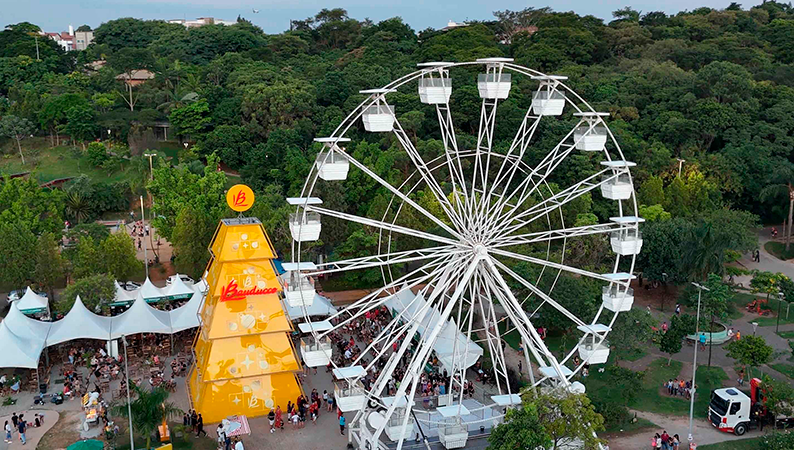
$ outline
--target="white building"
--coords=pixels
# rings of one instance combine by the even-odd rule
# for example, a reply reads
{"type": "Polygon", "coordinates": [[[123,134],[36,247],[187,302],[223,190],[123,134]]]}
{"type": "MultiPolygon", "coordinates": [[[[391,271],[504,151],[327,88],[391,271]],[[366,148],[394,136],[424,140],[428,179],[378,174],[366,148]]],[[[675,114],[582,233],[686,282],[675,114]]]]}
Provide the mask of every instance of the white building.
{"type": "Polygon", "coordinates": [[[93,41],[93,31],[81,32],[75,32],[73,26],[70,24],[68,32],[62,32],[58,33],[50,32],[41,32],[40,34],[48,37],[52,39],[65,51],[69,51],[76,50],[81,51],[86,49],[93,41]]]}
{"type": "Polygon", "coordinates": [[[203,18],[198,18],[194,20],[176,19],[167,21],[170,23],[177,24],[183,24],[186,28],[199,27],[206,25],[220,24],[221,25],[233,25],[237,23],[236,21],[226,21],[221,19],[217,19],[212,17],[207,17],[203,18]]]}
{"type": "Polygon", "coordinates": [[[450,20],[449,19],[447,26],[443,28],[442,27],[442,31],[448,31],[456,28],[469,26],[467,25],[470,25],[464,22],[462,22],[458,23],[454,21],[450,20]]]}

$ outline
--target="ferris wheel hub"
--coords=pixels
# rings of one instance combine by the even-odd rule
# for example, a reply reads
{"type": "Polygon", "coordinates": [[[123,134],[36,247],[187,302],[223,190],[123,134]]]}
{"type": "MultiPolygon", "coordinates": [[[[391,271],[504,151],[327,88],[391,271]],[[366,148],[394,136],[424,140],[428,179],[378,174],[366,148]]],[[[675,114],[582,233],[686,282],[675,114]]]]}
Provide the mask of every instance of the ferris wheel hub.
{"type": "Polygon", "coordinates": [[[472,248],[473,252],[475,255],[483,257],[487,255],[487,249],[483,244],[477,243],[478,244],[474,244],[472,248]]]}

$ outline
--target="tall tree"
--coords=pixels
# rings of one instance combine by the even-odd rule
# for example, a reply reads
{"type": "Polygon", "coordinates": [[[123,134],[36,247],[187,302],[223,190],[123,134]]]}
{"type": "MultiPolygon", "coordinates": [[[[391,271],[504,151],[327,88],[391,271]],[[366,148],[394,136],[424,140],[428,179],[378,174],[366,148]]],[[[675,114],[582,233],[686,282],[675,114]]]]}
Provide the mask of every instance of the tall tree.
{"type": "Polygon", "coordinates": [[[682,342],[686,335],[695,333],[695,318],[689,315],[683,315],[681,316],[675,315],[671,317],[669,329],[663,334],[659,343],[659,347],[661,351],[669,355],[668,362],[669,367],[673,356],[681,351],[682,347],[682,342]]]}
{"type": "Polygon", "coordinates": [[[104,271],[121,281],[126,281],[137,275],[143,274],[143,262],[137,259],[137,255],[132,238],[122,231],[118,233],[113,233],[100,243],[99,249],[103,263],[104,271]]]}
{"type": "Polygon", "coordinates": [[[195,205],[187,204],[178,213],[170,241],[174,250],[176,270],[180,273],[188,274],[196,279],[201,277],[209,259],[209,253],[207,249],[215,231],[219,217],[208,216],[199,211],[195,205]]]}
{"type": "Polygon", "coordinates": [[[4,256],[0,260],[0,285],[9,289],[16,289],[23,288],[30,280],[35,271],[35,259],[36,238],[29,228],[20,223],[0,223],[0,254],[4,256]]]}
{"type": "Polygon", "coordinates": [[[784,231],[786,252],[790,249],[790,245],[792,230],[791,222],[794,215],[794,164],[787,162],[777,165],[769,175],[769,184],[761,190],[760,195],[761,201],[766,202],[772,199],[778,199],[785,198],[788,203],[788,217],[784,231]]]}
{"type": "Polygon", "coordinates": [[[0,135],[14,139],[16,142],[23,166],[25,163],[25,158],[21,146],[21,141],[31,135],[34,130],[34,126],[29,120],[9,114],[4,116],[0,120],[0,135]]]}
{"type": "Polygon", "coordinates": [[[647,341],[651,338],[652,332],[652,327],[656,325],[656,322],[649,313],[635,309],[619,314],[614,324],[610,333],[610,343],[615,349],[615,355],[616,361],[621,357],[646,346],[647,341]]]}
{"type": "Polygon", "coordinates": [[[97,313],[109,311],[109,304],[115,297],[116,291],[113,277],[107,274],[97,274],[77,279],[74,283],[67,286],[60,297],[60,300],[55,304],[56,310],[62,313],[67,313],[72,307],[77,296],[79,295],[86,308],[97,313]]]}
{"type": "Polygon", "coordinates": [[[496,450],[513,450],[522,449],[533,450],[537,448],[547,448],[551,441],[549,434],[545,430],[544,425],[540,420],[537,409],[534,404],[524,403],[521,407],[507,411],[504,421],[495,428],[488,437],[489,449],[496,450]]]}
{"type": "Polygon", "coordinates": [[[587,395],[567,393],[558,391],[539,394],[532,390],[528,390],[522,396],[524,402],[534,406],[537,410],[540,421],[551,439],[551,449],[566,448],[576,442],[581,442],[585,448],[596,448],[604,442],[596,436],[596,432],[603,430],[604,418],[596,412],[587,395]]]}
{"type": "MultiPolygon", "coordinates": [[[[765,339],[761,336],[748,335],[743,337],[739,340],[735,340],[731,342],[724,347],[727,352],[727,356],[736,360],[740,363],[749,367],[750,369],[758,367],[771,361],[772,356],[774,349],[766,343],[765,339]]],[[[750,377],[750,371],[748,368],[748,377],[750,377]]]]}
{"type": "Polygon", "coordinates": [[[65,274],[64,269],[64,263],[60,253],[55,235],[48,232],[39,235],[36,245],[35,260],[35,267],[33,277],[42,289],[48,292],[50,301],[54,300],[54,288],[63,278],[65,274]]]}

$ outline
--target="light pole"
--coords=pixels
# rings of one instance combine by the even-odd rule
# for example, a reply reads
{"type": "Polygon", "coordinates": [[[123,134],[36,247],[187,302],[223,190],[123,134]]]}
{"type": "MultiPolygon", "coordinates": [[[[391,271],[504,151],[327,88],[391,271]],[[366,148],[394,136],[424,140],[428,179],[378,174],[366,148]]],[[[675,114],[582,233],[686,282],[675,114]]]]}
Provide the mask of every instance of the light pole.
{"type": "Polygon", "coordinates": [[[776,332],[777,334],[779,329],[780,315],[783,294],[782,293],[778,293],[778,306],[777,317],[776,328],[776,332]]]}
{"type": "MultiPolygon", "coordinates": [[[[146,243],[144,238],[143,243],[144,255],[145,271],[146,279],[148,279],[148,269],[147,248],[146,243]]],[[[142,217],[142,226],[145,230],[145,224],[144,205],[143,196],[140,196],[141,209],[142,217]]]]}
{"type": "Polygon", "coordinates": [[[150,158],[149,159],[150,171],[150,178],[153,179],[153,169],[152,158],[158,155],[154,153],[147,153],[142,156],[150,158]]]}
{"type": "Polygon", "coordinates": [[[753,336],[755,336],[757,327],[758,327],[758,322],[752,322],[753,330],[753,336]]]}
{"type": "Polygon", "coordinates": [[[697,283],[692,283],[698,290],[698,302],[696,320],[696,328],[693,363],[692,384],[690,394],[689,432],[688,437],[689,442],[693,442],[693,436],[692,432],[693,428],[693,422],[694,402],[696,390],[696,378],[697,358],[699,334],[699,321],[701,302],[701,294],[703,290],[709,291],[709,289],[697,283]]]}
{"type": "Polygon", "coordinates": [[[130,436],[130,445],[131,449],[135,449],[134,445],[133,428],[131,408],[131,404],[129,384],[130,383],[127,359],[127,344],[126,337],[122,334],[121,338],[124,348],[125,378],[126,376],[126,393],[128,405],[129,430],[130,436]]]}
{"type": "Polygon", "coordinates": [[[678,176],[680,179],[682,170],[682,165],[685,161],[684,159],[678,158],[677,159],[679,163],[678,176]]]}

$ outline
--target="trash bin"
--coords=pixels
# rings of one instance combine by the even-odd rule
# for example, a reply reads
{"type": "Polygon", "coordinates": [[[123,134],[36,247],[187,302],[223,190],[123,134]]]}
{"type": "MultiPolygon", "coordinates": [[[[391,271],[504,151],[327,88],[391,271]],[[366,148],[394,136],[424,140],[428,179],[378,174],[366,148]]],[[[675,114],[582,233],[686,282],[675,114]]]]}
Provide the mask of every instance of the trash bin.
{"type": "Polygon", "coordinates": [[[40,383],[39,386],[40,392],[42,395],[46,394],[47,390],[47,383],[40,383]]]}

